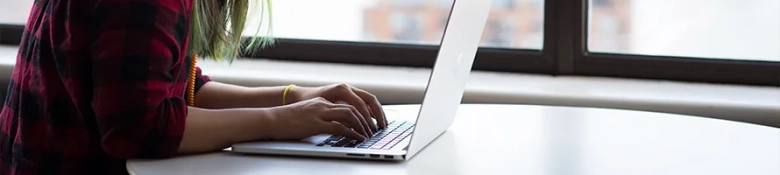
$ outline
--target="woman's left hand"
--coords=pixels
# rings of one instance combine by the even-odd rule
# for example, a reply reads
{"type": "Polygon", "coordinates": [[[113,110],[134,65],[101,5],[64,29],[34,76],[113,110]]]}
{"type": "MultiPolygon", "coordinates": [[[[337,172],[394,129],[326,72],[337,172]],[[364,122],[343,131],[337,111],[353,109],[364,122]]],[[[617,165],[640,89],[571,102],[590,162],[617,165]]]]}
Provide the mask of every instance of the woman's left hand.
{"type": "Polygon", "coordinates": [[[334,103],[341,102],[345,102],[355,107],[365,119],[370,127],[374,132],[378,130],[387,127],[388,123],[381,105],[376,96],[364,90],[359,89],[347,84],[336,84],[317,87],[293,87],[290,92],[296,95],[291,96],[290,103],[321,97],[334,103]],[[371,122],[373,118],[377,122],[371,122]]]}

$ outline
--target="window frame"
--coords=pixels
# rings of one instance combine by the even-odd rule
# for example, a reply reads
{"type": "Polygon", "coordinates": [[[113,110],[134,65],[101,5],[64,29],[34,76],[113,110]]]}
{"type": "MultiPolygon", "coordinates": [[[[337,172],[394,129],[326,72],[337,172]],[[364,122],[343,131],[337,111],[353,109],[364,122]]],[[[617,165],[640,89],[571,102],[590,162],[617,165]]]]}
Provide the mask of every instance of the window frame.
{"type": "MultiPolygon", "coordinates": [[[[421,45],[386,43],[375,43],[340,41],[306,40],[296,39],[279,39],[275,46],[243,55],[249,58],[261,58],[281,60],[358,64],[413,67],[432,67],[438,52],[438,46],[432,45],[421,45]]],[[[553,66],[551,54],[544,55],[544,51],[521,49],[479,48],[473,70],[526,73],[553,74],[553,66]]]]}
{"type": "MultiPolygon", "coordinates": [[[[604,53],[588,52],[587,31],[589,0],[545,0],[544,4],[543,21],[543,46],[541,50],[527,49],[479,47],[473,69],[487,71],[557,75],[574,75],[631,78],[713,83],[771,86],[780,86],[780,62],[716,59],[696,57],[659,56],[604,53]]],[[[276,46],[241,55],[247,58],[357,64],[414,67],[432,67],[438,51],[438,46],[409,44],[366,42],[289,39],[278,39],[276,46]]],[[[24,25],[0,24],[0,44],[19,45],[24,29],[24,25]]]]}
{"type": "Polygon", "coordinates": [[[772,86],[780,86],[780,62],[744,60],[734,60],[700,57],[667,56],[642,55],[614,53],[597,53],[588,51],[588,22],[589,0],[574,0],[572,6],[560,6],[560,10],[568,12],[563,14],[563,18],[559,19],[580,31],[570,33],[574,39],[574,47],[569,48],[576,54],[572,59],[574,63],[574,74],[579,75],[650,79],[668,80],[694,82],[772,86]]]}
{"type": "Polygon", "coordinates": [[[20,43],[24,29],[24,25],[6,24],[0,24],[0,45],[17,45],[20,43]]]}

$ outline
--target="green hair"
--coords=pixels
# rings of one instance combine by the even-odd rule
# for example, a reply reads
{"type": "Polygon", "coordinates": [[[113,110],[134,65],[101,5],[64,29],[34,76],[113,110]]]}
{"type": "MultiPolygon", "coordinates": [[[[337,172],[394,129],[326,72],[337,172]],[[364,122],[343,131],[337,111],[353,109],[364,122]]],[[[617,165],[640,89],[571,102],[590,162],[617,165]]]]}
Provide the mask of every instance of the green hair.
{"type": "Polygon", "coordinates": [[[200,58],[208,57],[214,60],[219,61],[226,59],[231,62],[238,57],[243,45],[241,44],[248,44],[243,47],[245,52],[249,52],[263,48],[271,45],[275,42],[272,37],[271,23],[272,21],[271,0],[257,0],[260,5],[260,25],[255,33],[254,37],[250,37],[249,41],[245,43],[245,39],[242,34],[246,23],[250,5],[249,0],[194,0],[192,19],[190,37],[190,41],[188,49],[189,55],[199,55],[200,58]],[[262,37],[257,37],[264,23],[268,25],[266,36],[262,37]],[[263,22],[267,18],[269,22],[263,22]]]}

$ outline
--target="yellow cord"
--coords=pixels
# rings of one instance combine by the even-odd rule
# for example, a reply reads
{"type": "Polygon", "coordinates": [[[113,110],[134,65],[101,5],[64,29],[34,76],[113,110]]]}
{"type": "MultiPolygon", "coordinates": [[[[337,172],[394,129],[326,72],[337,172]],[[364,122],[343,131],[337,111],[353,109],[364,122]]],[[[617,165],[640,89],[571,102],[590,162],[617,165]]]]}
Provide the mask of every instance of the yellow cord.
{"type": "Polygon", "coordinates": [[[188,95],[188,105],[190,106],[194,106],[195,104],[195,92],[196,70],[197,56],[195,55],[191,57],[191,62],[190,73],[189,77],[187,93],[188,95]]]}
{"type": "Polygon", "coordinates": [[[291,84],[287,86],[284,90],[282,100],[282,105],[286,105],[287,104],[286,99],[291,88],[295,86],[294,84],[291,84]]]}

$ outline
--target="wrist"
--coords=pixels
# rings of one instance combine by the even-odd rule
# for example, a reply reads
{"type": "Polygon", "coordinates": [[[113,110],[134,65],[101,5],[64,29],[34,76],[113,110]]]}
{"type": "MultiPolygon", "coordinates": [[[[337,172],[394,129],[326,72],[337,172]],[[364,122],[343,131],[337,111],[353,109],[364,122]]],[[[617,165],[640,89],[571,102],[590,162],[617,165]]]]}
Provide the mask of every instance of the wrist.
{"type": "Polygon", "coordinates": [[[294,103],[300,102],[300,101],[304,100],[303,97],[308,88],[308,87],[297,86],[293,86],[288,90],[287,95],[288,96],[284,97],[283,96],[285,103],[281,105],[288,105],[294,103]]]}
{"type": "Polygon", "coordinates": [[[250,132],[255,133],[253,140],[269,139],[274,137],[276,132],[280,129],[277,127],[280,120],[278,120],[280,115],[277,109],[273,108],[260,108],[254,109],[254,118],[251,122],[253,126],[252,127],[250,132]]]}
{"type": "Polygon", "coordinates": [[[267,108],[245,108],[241,109],[233,109],[221,110],[227,112],[220,116],[215,117],[225,117],[232,116],[242,118],[233,130],[234,133],[230,134],[230,137],[233,143],[237,143],[264,139],[272,137],[272,133],[277,129],[273,128],[275,124],[275,114],[267,108]]]}
{"type": "Polygon", "coordinates": [[[264,117],[262,120],[257,122],[263,122],[262,126],[260,126],[264,128],[257,128],[260,129],[255,132],[262,132],[267,134],[263,134],[261,139],[275,139],[278,133],[284,129],[280,127],[283,125],[281,118],[282,118],[283,114],[282,114],[284,106],[276,106],[278,107],[265,108],[262,112],[264,117]]]}

